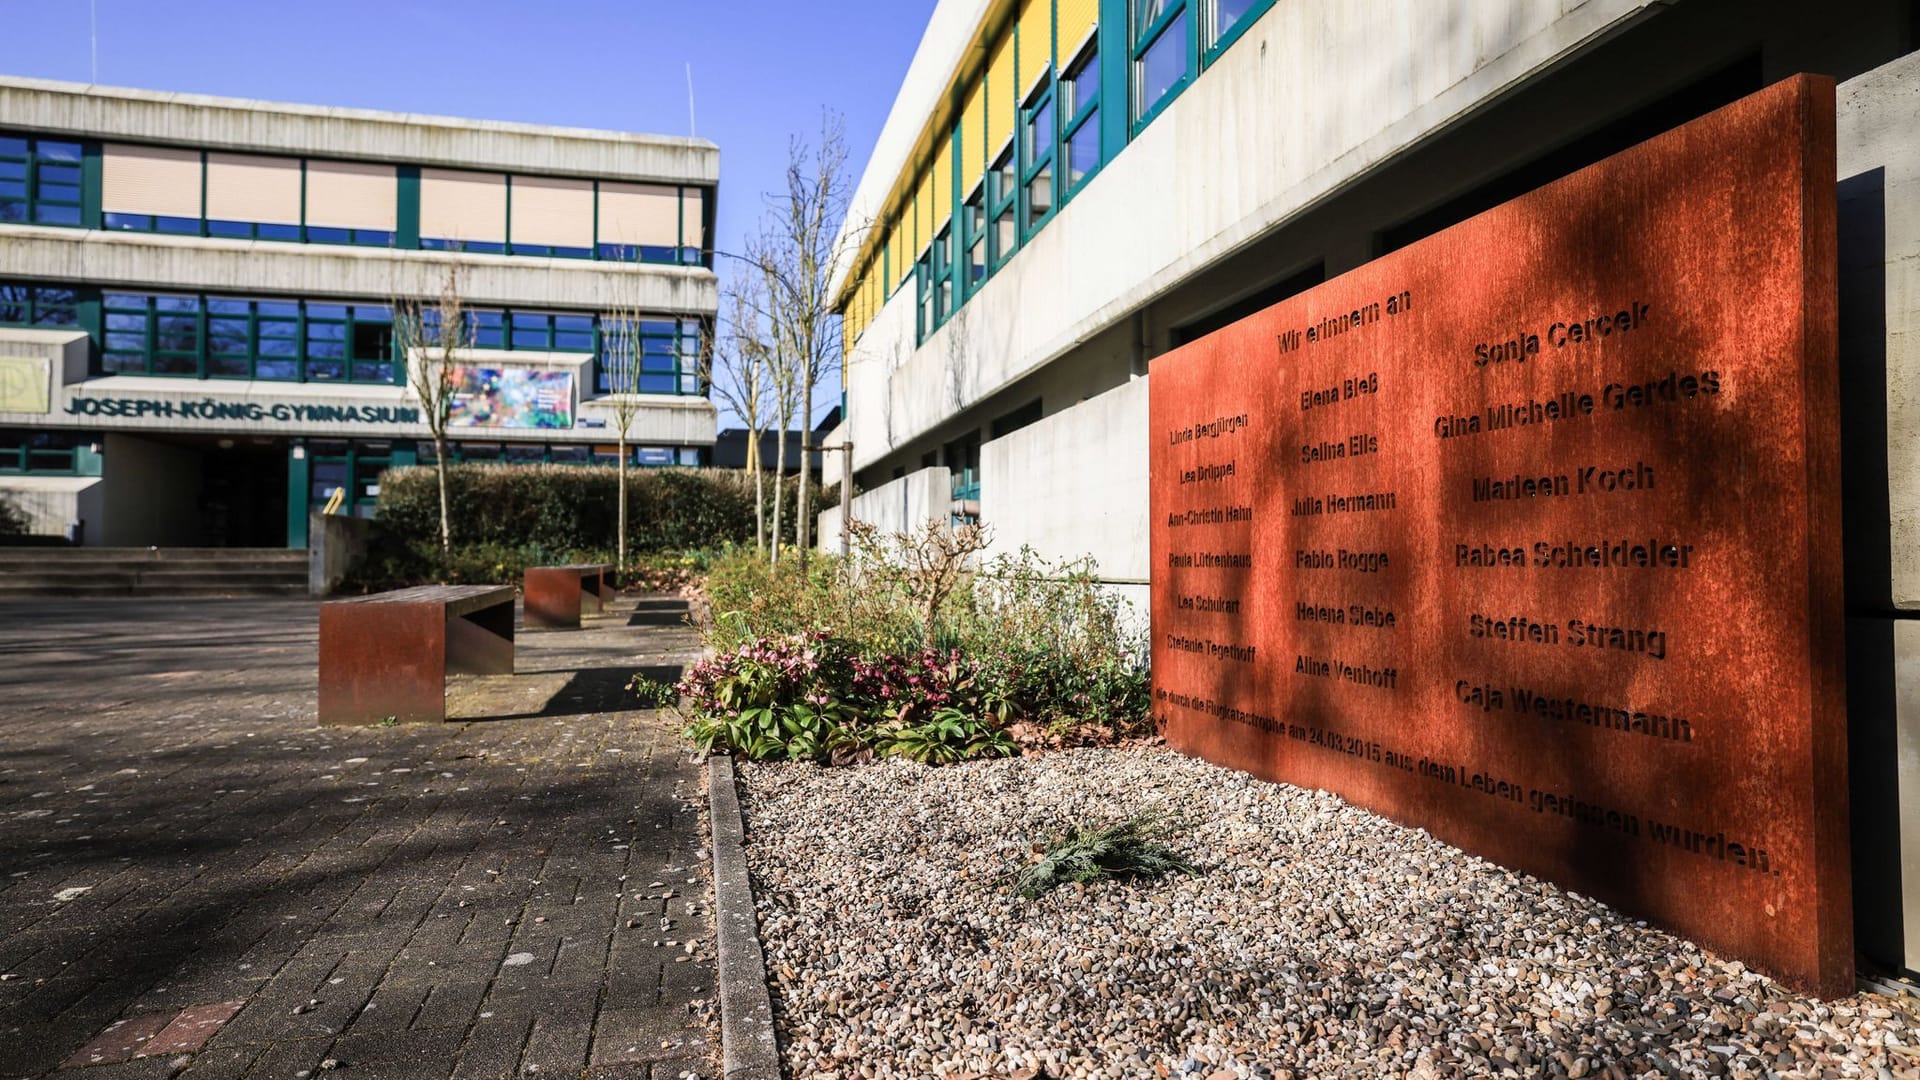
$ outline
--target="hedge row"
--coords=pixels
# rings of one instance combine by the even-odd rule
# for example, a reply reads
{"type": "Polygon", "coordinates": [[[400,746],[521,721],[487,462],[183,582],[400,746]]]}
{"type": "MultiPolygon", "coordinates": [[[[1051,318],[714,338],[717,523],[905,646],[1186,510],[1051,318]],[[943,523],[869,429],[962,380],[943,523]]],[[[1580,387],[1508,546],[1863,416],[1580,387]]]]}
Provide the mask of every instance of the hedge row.
{"type": "MultiPolygon", "coordinates": [[[[451,534],[455,545],[534,546],[556,551],[614,548],[618,499],[617,472],[611,468],[539,465],[458,464],[448,467],[451,534]]],[[[640,553],[710,548],[751,543],[754,535],[754,487],[751,473],[713,469],[635,469],[628,472],[628,550],[640,553]]],[[[381,532],[389,543],[438,545],[439,503],[435,468],[425,466],[389,470],[383,478],[378,511],[381,532]]],[[[791,512],[798,494],[798,480],[786,480],[784,534],[789,541],[795,533],[791,512]]],[[[815,488],[814,507],[837,504],[837,492],[815,488]]],[[[768,513],[774,489],[768,483],[768,513]]]]}

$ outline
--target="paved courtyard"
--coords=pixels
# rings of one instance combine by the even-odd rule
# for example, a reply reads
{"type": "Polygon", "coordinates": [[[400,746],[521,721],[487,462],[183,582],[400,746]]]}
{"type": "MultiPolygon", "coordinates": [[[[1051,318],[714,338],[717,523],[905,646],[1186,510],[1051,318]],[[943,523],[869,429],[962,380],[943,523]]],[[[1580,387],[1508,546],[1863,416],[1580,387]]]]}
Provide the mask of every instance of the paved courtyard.
{"type": "Polygon", "coordinates": [[[630,709],[623,683],[640,667],[665,675],[692,657],[696,641],[665,601],[627,601],[580,632],[521,632],[516,676],[457,679],[449,702],[460,723],[328,730],[315,725],[316,607],[303,601],[43,601],[0,604],[0,1077],[300,1078],[309,1076],[650,1078],[712,1075],[708,1005],[714,983],[701,769],[658,712],[630,709]]]}

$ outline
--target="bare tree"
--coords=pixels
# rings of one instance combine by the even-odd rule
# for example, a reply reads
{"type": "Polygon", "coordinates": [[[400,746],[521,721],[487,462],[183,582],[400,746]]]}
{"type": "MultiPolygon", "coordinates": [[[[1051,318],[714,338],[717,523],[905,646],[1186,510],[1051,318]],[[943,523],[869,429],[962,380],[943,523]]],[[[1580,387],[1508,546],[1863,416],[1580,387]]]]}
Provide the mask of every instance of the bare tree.
{"type": "MultiPolygon", "coordinates": [[[[802,378],[795,354],[787,341],[770,322],[757,317],[753,321],[757,338],[756,350],[765,367],[772,410],[773,427],[777,436],[775,451],[776,462],[770,554],[772,561],[777,563],[781,553],[786,454],[790,427],[799,408],[802,378]]],[[[796,527],[796,543],[804,533],[796,527]]],[[[804,472],[800,491],[805,492],[804,472]]]]}
{"type": "Polygon", "coordinates": [[[815,145],[798,135],[790,141],[785,190],[769,195],[767,217],[760,236],[749,245],[748,258],[759,270],[768,287],[765,308],[776,355],[795,370],[801,457],[796,540],[803,566],[811,537],[810,502],[812,431],[816,388],[837,370],[841,357],[841,320],[833,305],[832,277],[858,241],[852,230],[842,230],[851,194],[843,120],[836,113],[825,112],[815,145]]]}
{"type": "Polygon", "coordinates": [[[603,322],[603,359],[609,392],[606,401],[617,434],[617,521],[616,530],[617,568],[621,581],[625,582],[628,553],[628,491],[629,441],[631,428],[642,408],[641,389],[642,346],[640,305],[635,294],[636,286],[622,282],[603,322]]]}
{"type": "Polygon", "coordinates": [[[446,433],[458,385],[456,375],[461,353],[472,347],[473,329],[463,294],[466,267],[457,261],[447,263],[437,297],[423,298],[396,296],[391,300],[394,342],[401,361],[406,365],[409,385],[418,402],[434,446],[440,508],[440,526],[443,560],[450,557],[451,546],[446,433]]]}
{"type": "Polygon", "coordinates": [[[725,322],[715,333],[711,348],[703,351],[700,374],[716,401],[742,419],[747,431],[746,466],[754,481],[756,551],[767,551],[765,473],[760,444],[774,411],[769,351],[762,329],[754,294],[761,282],[754,275],[743,275],[728,285],[722,299],[725,322]]]}

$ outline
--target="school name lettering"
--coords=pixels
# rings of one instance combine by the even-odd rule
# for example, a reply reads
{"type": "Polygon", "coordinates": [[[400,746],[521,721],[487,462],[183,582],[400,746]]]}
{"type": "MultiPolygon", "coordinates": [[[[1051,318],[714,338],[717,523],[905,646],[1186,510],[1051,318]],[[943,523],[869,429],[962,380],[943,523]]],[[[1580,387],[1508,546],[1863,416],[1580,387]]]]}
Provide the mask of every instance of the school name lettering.
{"type": "Polygon", "coordinates": [[[198,401],[177,401],[85,396],[72,398],[65,403],[65,411],[68,415],[131,418],[148,418],[295,422],[415,425],[421,423],[420,409],[400,406],[305,404],[242,402],[226,402],[209,399],[198,401]]]}

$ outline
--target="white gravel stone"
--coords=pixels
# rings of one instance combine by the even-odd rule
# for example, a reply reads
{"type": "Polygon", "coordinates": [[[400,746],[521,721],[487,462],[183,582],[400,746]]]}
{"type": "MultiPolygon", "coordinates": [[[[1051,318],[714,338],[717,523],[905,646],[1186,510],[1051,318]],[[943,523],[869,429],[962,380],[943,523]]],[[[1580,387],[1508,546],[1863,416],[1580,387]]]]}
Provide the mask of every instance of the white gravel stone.
{"type": "Polygon", "coordinates": [[[782,1052],[791,1075],[866,1077],[1324,1077],[1920,1076],[1920,1000],[1866,994],[1823,1004],[1587,898],[1481,860],[1324,793],[1263,782],[1155,747],[1131,746],[930,768],[899,762],[835,769],[795,764],[741,766],[749,855],[782,1052]],[[994,882],[1069,824],[1105,824],[1154,806],[1176,815],[1172,844],[1203,868],[1198,876],[1063,889],[1037,902],[1016,899],[994,882]]]}

